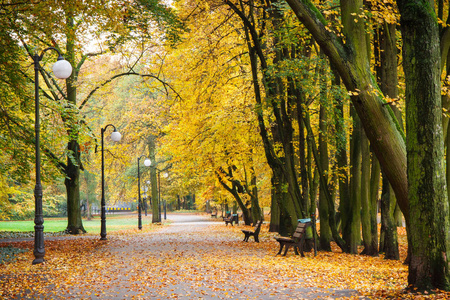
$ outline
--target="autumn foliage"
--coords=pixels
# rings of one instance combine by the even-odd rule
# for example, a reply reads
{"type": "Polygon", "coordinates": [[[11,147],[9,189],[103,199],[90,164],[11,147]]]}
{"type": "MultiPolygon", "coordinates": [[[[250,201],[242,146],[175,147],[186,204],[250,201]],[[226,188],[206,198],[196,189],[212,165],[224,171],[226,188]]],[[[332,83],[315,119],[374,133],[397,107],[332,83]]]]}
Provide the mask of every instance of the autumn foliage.
{"type": "MultiPolygon", "coordinates": [[[[52,298],[157,299],[182,298],[186,299],[215,298],[247,299],[268,296],[280,299],[311,297],[326,298],[330,297],[357,298],[362,295],[371,299],[401,299],[446,298],[450,295],[441,292],[431,295],[419,295],[405,291],[407,280],[407,267],[399,261],[384,260],[383,256],[373,257],[345,254],[335,247],[332,252],[318,252],[316,257],[311,251],[303,258],[294,255],[292,251],[285,257],[275,255],[279,247],[273,238],[274,234],[267,231],[267,224],[263,225],[259,243],[242,241],[241,226],[225,226],[221,221],[208,226],[183,225],[159,226],[145,225],[143,232],[132,230],[109,234],[109,240],[105,242],[91,236],[46,241],[46,263],[41,265],[31,265],[33,242],[12,242],[15,247],[30,249],[13,262],[2,265],[0,269],[0,295],[3,299],[28,297],[33,298],[39,297],[52,298]],[[344,293],[338,290],[356,290],[344,293]]],[[[406,240],[404,228],[399,228],[402,260],[406,254],[406,240]]],[[[0,243],[2,247],[8,244],[0,243]]]]}

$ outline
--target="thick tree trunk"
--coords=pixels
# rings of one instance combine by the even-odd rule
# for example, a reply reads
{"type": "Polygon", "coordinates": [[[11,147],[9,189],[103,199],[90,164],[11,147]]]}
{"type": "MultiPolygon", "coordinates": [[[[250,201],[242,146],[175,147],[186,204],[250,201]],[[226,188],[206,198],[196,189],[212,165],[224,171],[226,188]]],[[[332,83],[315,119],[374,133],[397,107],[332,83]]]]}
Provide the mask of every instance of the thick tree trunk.
{"type": "Polygon", "coordinates": [[[66,231],[71,234],[77,234],[86,232],[84,228],[82,223],[80,203],[80,155],[79,146],[77,141],[70,141],[68,145],[68,150],[74,155],[67,159],[66,177],[65,182],[67,198],[67,202],[68,224],[66,231]]]}
{"type": "Polygon", "coordinates": [[[251,215],[253,224],[254,224],[259,220],[264,221],[264,218],[263,213],[259,204],[258,193],[257,183],[257,179],[254,168],[252,167],[251,166],[250,174],[251,178],[250,182],[251,190],[251,215]]]}
{"type": "Polygon", "coordinates": [[[379,207],[378,203],[379,197],[380,179],[381,169],[377,159],[373,153],[372,158],[371,170],[370,187],[370,195],[369,193],[371,210],[372,211],[371,218],[371,229],[372,235],[371,233],[372,238],[371,245],[372,249],[376,249],[378,255],[379,252],[378,245],[378,217],[379,207]]]}
{"type": "Polygon", "coordinates": [[[271,204],[270,217],[269,232],[280,232],[280,209],[278,204],[276,200],[277,194],[275,187],[275,182],[277,179],[273,177],[271,179],[272,184],[271,195],[271,204]]]}
{"type": "MultiPolygon", "coordinates": [[[[339,191],[339,214],[338,227],[342,227],[339,224],[347,223],[350,206],[349,172],[348,174],[349,167],[347,156],[347,135],[346,128],[344,124],[344,103],[342,98],[336,98],[335,120],[336,136],[335,138],[336,142],[336,157],[338,169],[339,191]]],[[[338,73],[334,70],[333,65],[331,65],[335,78],[332,84],[339,86],[340,84],[340,78],[338,73]]]]}
{"type": "Polygon", "coordinates": [[[349,253],[356,254],[358,253],[358,247],[361,241],[361,150],[362,128],[358,117],[355,112],[352,113],[353,119],[353,129],[350,144],[350,171],[351,175],[350,184],[350,202],[347,223],[343,224],[343,236],[347,246],[345,250],[349,253]]]}
{"type": "Polygon", "coordinates": [[[383,175],[383,183],[381,201],[381,218],[380,251],[384,253],[386,259],[399,260],[398,238],[397,233],[397,228],[394,221],[393,215],[393,211],[395,200],[395,196],[392,191],[392,188],[389,183],[386,177],[383,175]]]}
{"type": "MultiPolygon", "coordinates": [[[[391,99],[396,100],[398,96],[397,52],[396,37],[396,25],[384,23],[382,27],[377,32],[377,40],[379,47],[375,53],[375,57],[378,62],[376,70],[380,83],[380,87],[383,94],[391,99]]],[[[396,199],[388,180],[383,175],[383,192],[381,202],[381,223],[380,246],[380,251],[385,252],[385,259],[399,259],[399,255],[397,235],[397,225],[394,216],[394,208],[396,205],[396,199]]],[[[393,101],[391,107],[399,123],[403,128],[402,123],[401,114],[393,101]]]]}
{"type": "Polygon", "coordinates": [[[152,213],[152,223],[161,223],[161,217],[159,209],[160,202],[158,190],[159,188],[159,184],[156,163],[156,157],[155,152],[156,148],[155,141],[155,136],[150,136],[147,141],[148,149],[148,157],[151,162],[150,171],[151,193],[151,197],[152,201],[151,205],[152,213]]]}
{"type": "Polygon", "coordinates": [[[89,185],[90,181],[89,178],[89,174],[85,169],[84,173],[84,177],[86,186],[86,217],[88,221],[92,219],[91,206],[91,204],[89,192],[90,192],[89,185]]]}
{"type": "MultiPolygon", "coordinates": [[[[67,166],[65,170],[65,182],[67,199],[68,217],[68,222],[67,231],[72,234],[77,234],[82,232],[86,232],[82,224],[80,205],[80,172],[81,162],[80,157],[81,153],[78,141],[78,126],[77,122],[78,118],[77,112],[73,111],[73,109],[69,108],[68,116],[63,115],[62,117],[64,122],[68,129],[67,132],[69,139],[67,149],[70,154],[67,157],[67,166]]],[[[73,73],[66,81],[68,103],[74,107],[76,107],[76,101],[77,93],[75,79],[76,81],[76,69],[73,73]]],[[[73,65],[75,61],[75,51],[74,38],[72,34],[67,34],[68,37],[66,45],[67,58],[73,65]]],[[[74,25],[73,12],[69,9],[67,13],[67,25],[71,30],[74,25]]]]}
{"type": "Polygon", "coordinates": [[[408,165],[409,211],[410,212],[409,233],[411,256],[409,267],[408,283],[414,288],[421,290],[438,289],[450,290],[450,273],[448,260],[449,254],[449,233],[448,204],[445,179],[443,138],[442,123],[442,113],[440,81],[440,49],[438,24],[431,1],[412,1],[398,0],[397,2],[401,16],[401,26],[403,42],[403,63],[405,72],[406,90],[406,121],[408,165]]]}
{"type": "Polygon", "coordinates": [[[328,189],[328,175],[329,163],[328,154],[327,131],[327,115],[326,108],[321,104],[319,115],[319,156],[320,160],[319,163],[324,173],[324,180],[320,182],[319,199],[320,232],[319,240],[321,249],[325,251],[331,251],[331,245],[332,235],[329,222],[328,202],[326,198],[326,194],[328,189]]]}
{"type": "Polygon", "coordinates": [[[282,172],[276,173],[274,171],[273,182],[274,198],[278,207],[279,215],[279,228],[278,232],[283,236],[288,236],[292,234],[295,229],[297,225],[297,220],[293,220],[290,213],[294,208],[288,206],[291,202],[286,198],[291,198],[283,187],[287,184],[283,175],[282,172]]]}
{"type": "Polygon", "coordinates": [[[297,93],[297,116],[299,135],[299,154],[300,172],[302,192],[302,203],[303,207],[307,208],[311,208],[311,199],[309,196],[310,191],[310,187],[308,175],[306,151],[305,150],[306,146],[306,142],[304,130],[304,124],[302,118],[302,111],[303,97],[300,96],[300,93],[297,93]]]}
{"type": "Polygon", "coordinates": [[[375,214],[375,221],[376,219],[376,211],[372,211],[372,207],[370,203],[370,174],[371,176],[370,167],[370,152],[368,140],[363,129],[362,134],[362,138],[361,149],[362,154],[361,177],[361,218],[362,230],[363,242],[364,248],[361,254],[373,256],[377,256],[378,252],[377,245],[373,245],[372,228],[373,228],[372,223],[375,214]]]}

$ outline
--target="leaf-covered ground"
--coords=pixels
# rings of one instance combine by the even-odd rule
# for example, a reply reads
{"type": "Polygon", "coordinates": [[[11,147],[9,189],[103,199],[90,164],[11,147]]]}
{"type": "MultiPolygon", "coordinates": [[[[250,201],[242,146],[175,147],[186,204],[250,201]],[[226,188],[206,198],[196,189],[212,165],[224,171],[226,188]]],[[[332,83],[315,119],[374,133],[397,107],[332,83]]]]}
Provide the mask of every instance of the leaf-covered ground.
{"type": "MultiPolygon", "coordinates": [[[[0,243],[0,247],[12,246],[31,250],[16,255],[16,260],[0,265],[0,299],[199,299],[329,299],[333,298],[374,299],[391,298],[395,299],[450,298],[450,294],[439,292],[432,295],[420,295],[403,292],[407,282],[407,268],[399,261],[389,261],[382,258],[343,254],[337,248],[331,253],[320,251],[316,257],[311,253],[306,253],[306,257],[295,256],[292,251],[285,257],[275,255],[278,250],[278,243],[273,239],[274,233],[268,233],[264,226],[258,244],[251,239],[248,243],[243,242],[242,226],[225,226],[223,222],[186,222],[200,220],[198,216],[183,216],[182,221],[158,227],[146,225],[142,231],[130,230],[108,235],[108,241],[100,241],[97,236],[88,236],[72,239],[45,240],[45,264],[33,265],[33,242],[0,243]]],[[[403,257],[405,250],[402,246],[403,257]]]]}

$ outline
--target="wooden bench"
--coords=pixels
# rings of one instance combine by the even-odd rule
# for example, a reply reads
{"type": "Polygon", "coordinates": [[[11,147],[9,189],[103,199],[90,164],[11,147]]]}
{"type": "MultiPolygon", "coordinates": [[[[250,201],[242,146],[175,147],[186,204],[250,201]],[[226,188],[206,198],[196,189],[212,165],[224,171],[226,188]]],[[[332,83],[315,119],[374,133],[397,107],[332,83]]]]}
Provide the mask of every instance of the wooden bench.
{"type": "Polygon", "coordinates": [[[241,230],[245,235],[244,240],[242,241],[248,242],[249,237],[252,236],[254,237],[255,242],[259,242],[259,234],[261,227],[262,221],[260,220],[258,221],[257,221],[254,227],[255,228],[252,232],[252,230],[241,230]]]}
{"type": "Polygon", "coordinates": [[[311,222],[304,222],[306,223],[299,222],[297,227],[292,237],[293,238],[285,237],[275,237],[275,239],[279,242],[280,246],[279,253],[278,251],[277,255],[281,254],[283,247],[285,247],[285,250],[283,256],[287,256],[286,255],[290,247],[293,246],[294,248],[295,254],[298,255],[298,250],[300,250],[302,258],[303,257],[305,256],[303,252],[303,247],[306,237],[306,230],[310,225],[311,227],[311,222]]]}
{"type": "Polygon", "coordinates": [[[217,218],[217,211],[213,213],[211,213],[211,217],[213,218],[217,218]]]}
{"type": "Polygon", "coordinates": [[[231,224],[233,227],[233,222],[235,222],[235,224],[238,224],[239,221],[238,216],[237,214],[233,214],[228,217],[224,217],[223,219],[226,225],[231,224]]]}

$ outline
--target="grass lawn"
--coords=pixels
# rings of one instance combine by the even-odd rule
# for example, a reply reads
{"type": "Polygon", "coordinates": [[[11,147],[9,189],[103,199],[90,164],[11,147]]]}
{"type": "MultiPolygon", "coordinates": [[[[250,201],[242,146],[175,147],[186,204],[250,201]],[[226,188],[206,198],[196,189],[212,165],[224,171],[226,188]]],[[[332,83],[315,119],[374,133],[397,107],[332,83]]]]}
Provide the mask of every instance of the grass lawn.
{"type": "MultiPolygon", "coordinates": [[[[116,231],[137,228],[138,224],[138,219],[137,214],[129,213],[131,214],[106,214],[106,225],[107,231],[116,231]]],[[[0,231],[25,232],[34,231],[34,220],[28,220],[24,221],[0,221],[0,231]]],[[[59,232],[65,230],[67,226],[67,218],[44,218],[44,232],[59,232]]],[[[100,216],[96,216],[91,220],[89,221],[85,219],[82,220],[85,230],[89,233],[93,233],[100,232],[100,216]]],[[[146,216],[143,213],[142,218],[142,224],[145,225],[152,222],[151,215],[146,216]]]]}

